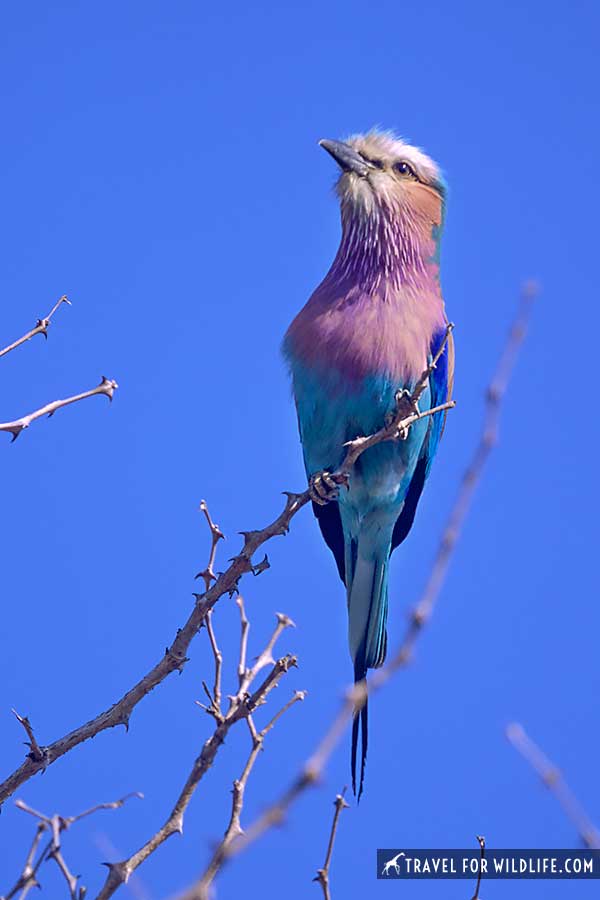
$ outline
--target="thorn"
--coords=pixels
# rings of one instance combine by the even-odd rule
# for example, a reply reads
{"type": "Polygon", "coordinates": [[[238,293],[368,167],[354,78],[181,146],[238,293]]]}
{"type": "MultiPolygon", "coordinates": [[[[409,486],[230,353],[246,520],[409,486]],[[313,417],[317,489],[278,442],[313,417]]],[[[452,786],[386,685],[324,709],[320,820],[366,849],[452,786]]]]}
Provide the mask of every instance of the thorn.
{"type": "Polygon", "coordinates": [[[297,658],[291,655],[287,655],[289,656],[284,657],[278,661],[284,671],[287,672],[292,667],[297,667],[297,658]]]}
{"type": "Polygon", "coordinates": [[[256,565],[252,565],[252,573],[255,577],[259,575],[266,570],[270,568],[270,564],[266,553],[262,561],[256,565]]]}
{"type": "Polygon", "coordinates": [[[243,536],[246,543],[250,541],[254,536],[260,534],[261,532],[254,530],[249,530],[247,531],[243,531],[237,532],[242,536],[243,536]]]}
{"type": "Polygon", "coordinates": [[[114,379],[108,379],[104,374],[101,378],[101,381],[99,387],[104,388],[103,392],[108,398],[111,403],[112,401],[114,392],[118,389],[119,385],[114,379]]]}

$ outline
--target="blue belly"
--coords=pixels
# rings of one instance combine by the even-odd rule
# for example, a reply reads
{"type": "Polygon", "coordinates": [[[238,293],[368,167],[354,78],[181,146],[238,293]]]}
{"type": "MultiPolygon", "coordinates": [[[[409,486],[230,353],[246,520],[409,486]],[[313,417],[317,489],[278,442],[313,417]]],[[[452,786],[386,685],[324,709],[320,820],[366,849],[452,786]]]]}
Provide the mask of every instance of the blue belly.
{"type": "MultiPolygon", "coordinates": [[[[384,377],[371,377],[356,385],[345,385],[337,374],[322,375],[299,365],[292,365],[295,397],[307,476],[324,469],[333,470],[339,466],[345,453],[343,443],[358,436],[370,434],[382,427],[388,414],[395,411],[395,393],[404,388],[411,390],[415,385],[394,382],[384,377]]],[[[350,490],[341,490],[339,501],[345,531],[357,534],[358,526],[376,512],[381,526],[387,519],[391,528],[400,512],[431,420],[425,419],[413,424],[406,441],[385,442],[365,451],[355,465],[350,480],[350,490]]],[[[428,386],[420,401],[421,409],[427,409],[430,401],[430,391],[428,386]]]]}

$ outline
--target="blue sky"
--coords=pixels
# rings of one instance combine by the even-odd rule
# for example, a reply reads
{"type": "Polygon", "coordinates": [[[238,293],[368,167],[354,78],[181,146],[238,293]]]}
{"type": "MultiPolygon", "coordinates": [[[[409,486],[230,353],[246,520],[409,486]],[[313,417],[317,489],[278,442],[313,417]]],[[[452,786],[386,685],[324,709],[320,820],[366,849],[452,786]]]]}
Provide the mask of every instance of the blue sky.
{"type": "MultiPolygon", "coordinates": [[[[453,413],[410,540],[394,555],[389,639],[393,645],[422,586],[481,421],[483,391],[504,340],[522,279],[536,276],[544,288],[503,412],[501,437],[456,553],[440,605],[411,666],[372,705],[372,734],[365,798],[344,815],[331,871],[334,897],[367,897],[393,891],[373,881],[376,846],[470,847],[481,832],[494,847],[569,847],[577,844],[573,829],[502,736],[505,723],[518,718],[565,771],[592,815],[600,819],[597,517],[598,489],[594,459],[600,429],[590,390],[597,381],[596,337],[600,321],[594,251],[599,199],[597,97],[600,12],[595,4],[363,3],[108,3],[5,5],[1,41],[2,345],[20,334],[65,291],[74,305],[59,311],[46,344],[40,338],[2,361],[2,420],[96,383],[103,373],[122,385],[111,407],[95,399],[36,425],[15,444],[3,441],[3,638],[0,659],[0,759],[3,777],[22,761],[22,735],[9,710],[13,706],[33,719],[40,741],[46,744],[107,706],[156,660],[190,609],[193,575],[204,564],[208,541],[197,506],[203,496],[228,537],[220,561],[237,551],[237,530],[262,526],[280,509],[280,491],[304,487],[293,407],[279,349],[282,333],[333,259],[339,235],[333,164],[316,142],[381,124],[422,145],[444,167],[451,191],[441,264],[448,311],[457,325],[457,410],[453,413]]],[[[147,799],[89,821],[68,834],[68,858],[93,892],[102,883],[108,840],[122,856],[136,849],[165,817],[211,724],[193,703],[211,663],[204,634],[198,636],[189,666],[146,699],[132,717],[130,733],[108,732],[65,757],[17,793],[34,807],[67,814],[138,789],[147,799]]],[[[279,690],[278,700],[303,687],[310,695],[276,727],[247,791],[246,823],[286,784],[327,724],[349,677],[343,590],[309,511],[303,511],[286,539],[270,544],[271,571],[242,585],[257,650],[280,609],[297,622],[280,647],[298,653],[301,665],[279,690]]],[[[286,825],[229,867],[219,883],[219,896],[318,897],[310,880],[323,859],[334,794],[348,781],[348,748],[344,740],[321,788],[303,797],[286,825]]],[[[171,839],[139,873],[149,899],[171,897],[197,877],[227,820],[230,782],[239,772],[248,737],[241,728],[229,741],[189,810],[183,838],[171,839]]],[[[15,878],[33,823],[8,802],[1,817],[0,890],[15,878]]],[[[492,882],[484,898],[592,897],[591,884],[492,882]]],[[[236,609],[224,600],[214,620],[232,672],[237,641],[236,609]]],[[[414,898],[470,897],[470,884],[429,882],[409,887],[414,898]]],[[[60,896],[49,867],[42,882],[60,896]]]]}

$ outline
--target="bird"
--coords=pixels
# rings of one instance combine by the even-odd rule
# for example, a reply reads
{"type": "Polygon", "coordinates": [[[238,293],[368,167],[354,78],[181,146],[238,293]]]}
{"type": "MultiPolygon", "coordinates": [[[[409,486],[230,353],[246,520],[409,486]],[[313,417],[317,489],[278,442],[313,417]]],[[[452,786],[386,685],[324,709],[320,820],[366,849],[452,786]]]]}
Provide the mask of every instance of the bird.
{"type": "MultiPolygon", "coordinates": [[[[405,440],[380,443],[365,450],[353,466],[346,488],[332,476],[344,458],[346,442],[380,429],[395,410],[398,392],[411,391],[428,366],[439,355],[420,400],[422,411],[448,402],[453,391],[454,349],[440,284],[440,244],[444,223],[447,187],[438,165],[422,151],[391,132],[375,129],[342,141],[325,139],[318,143],[336,161],[339,171],[335,189],[340,203],[341,233],[339,247],[328,272],[288,328],[281,347],[290,373],[305,467],[314,512],[323,537],[333,555],[346,590],[349,648],[356,683],[366,682],[367,670],[383,666],[387,647],[388,580],[390,555],[407,537],[444,428],[445,412],[414,421],[405,440]]],[[[363,793],[368,742],[368,709],[366,701],[354,710],[351,747],[352,790],[357,793],[359,720],[361,743],[358,801],[363,793]]]]}

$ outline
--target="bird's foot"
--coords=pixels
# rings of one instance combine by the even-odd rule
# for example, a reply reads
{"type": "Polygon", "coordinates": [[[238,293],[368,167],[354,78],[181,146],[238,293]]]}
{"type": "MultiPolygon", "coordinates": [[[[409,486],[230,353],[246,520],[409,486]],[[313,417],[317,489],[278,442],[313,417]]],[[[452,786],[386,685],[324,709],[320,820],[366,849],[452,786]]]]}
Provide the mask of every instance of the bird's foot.
{"type": "Polygon", "coordinates": [[[403,424],[399,424],[398,419],[403,420],[410,416],[421,417],[421,412],[417,401],[409,390],[403,389],[396,393],[395,397],[396,405],[396,411],[387,415],[385,422],[385,426],[388,430],[395,426],[393,437],[397,440],[404,441],[408,437],[411,423],[403,424]]]}
{"type": "Polygon", "coordinates": [[[396,393],[395,399],[398,411],[402,407],[410,411],[410,413],[420,417],[421,413],[417,400],[413,399],[412,392],[406,389],[402,389],[396,393]]]}
{"type": "Polygon", "coordinates": [[[324,470],[311,476],[309,480],[309,494],[312,500],[319,505],[326,505],[327,503],[337,499],[340,485],[344,484],[347,486],[348,481],[347,476],[336,474],[324,470]]]}

